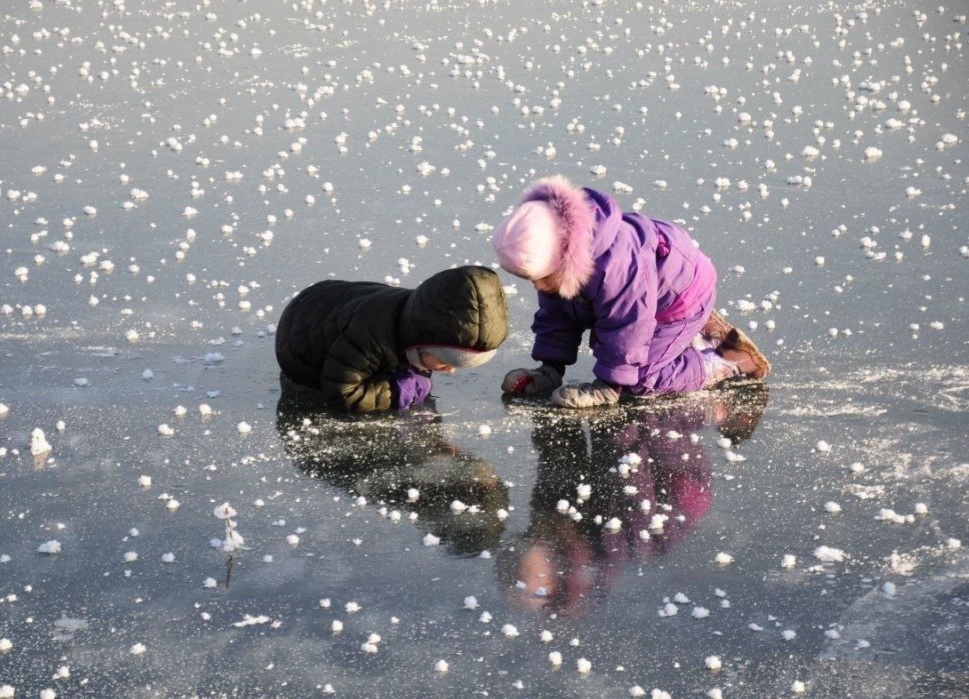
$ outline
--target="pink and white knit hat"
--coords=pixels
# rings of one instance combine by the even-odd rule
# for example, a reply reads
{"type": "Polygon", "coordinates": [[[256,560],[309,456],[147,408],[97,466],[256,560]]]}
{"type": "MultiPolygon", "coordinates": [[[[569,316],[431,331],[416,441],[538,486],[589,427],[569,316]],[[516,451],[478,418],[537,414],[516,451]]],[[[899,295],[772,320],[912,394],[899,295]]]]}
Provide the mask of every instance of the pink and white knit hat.
{"type": "Polygon", "coordinates": [[[562,259],[562,224],[552,207],[544,201],[527,201],[517,208],[494,232],[492,239],[501,267],[515,275],[532,281],[544,278],[559,269],[562,259]]]}

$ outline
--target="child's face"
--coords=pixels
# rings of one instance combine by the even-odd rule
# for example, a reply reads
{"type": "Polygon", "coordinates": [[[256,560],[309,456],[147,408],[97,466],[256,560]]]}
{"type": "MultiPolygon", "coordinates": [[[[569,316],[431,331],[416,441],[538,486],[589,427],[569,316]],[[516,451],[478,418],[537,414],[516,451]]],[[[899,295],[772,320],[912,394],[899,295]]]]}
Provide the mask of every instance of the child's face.
{"type": "Polygon", "coordinates": [[[561,275],[558,271],[539,279],[535,280],[531,280],[533,285],[537,291],[549,294],[557,294],[561,285],[561,275]]]}
{"type": "Polygon", "coordinates": [[[450,374],[454,373],[455,368],[444,363],[433,354],[429,352],[420,352],[421,363],[430,371],[450,374]]]}

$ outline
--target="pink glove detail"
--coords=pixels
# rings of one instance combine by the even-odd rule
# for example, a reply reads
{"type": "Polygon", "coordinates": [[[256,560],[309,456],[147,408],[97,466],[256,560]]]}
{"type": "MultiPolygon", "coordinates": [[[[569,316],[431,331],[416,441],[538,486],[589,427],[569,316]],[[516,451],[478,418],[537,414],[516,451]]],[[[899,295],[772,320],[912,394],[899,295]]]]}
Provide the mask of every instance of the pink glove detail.
{"type": "Polygon", "coordinates": [[[508,393],[519,394],[531,394],[551,391],[562,385],[562,375],[554,368],[546,364],[534,370],[524,369],[514,369],[507,374],[502,383],[502,390],[508,393]]]}

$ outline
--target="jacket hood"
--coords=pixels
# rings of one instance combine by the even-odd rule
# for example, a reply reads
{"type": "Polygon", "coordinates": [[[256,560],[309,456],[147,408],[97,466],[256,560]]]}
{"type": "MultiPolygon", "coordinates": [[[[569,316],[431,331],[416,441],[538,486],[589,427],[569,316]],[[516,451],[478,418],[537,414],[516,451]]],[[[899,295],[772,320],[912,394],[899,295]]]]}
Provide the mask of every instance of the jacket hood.
{"type": "Polygon", "coordinates": [[[559,272],[561,276],[559,295],[568,299],[575,298],[581,289],[590,279],[594,271],[594,229],[596,222],[596,214],[593,206],[583,189],[575,187],[564,176],[555,176],[537,180],[522,198],[521,204],[536,201],[547,203],[560,223],[559,234],[561,244],[559,272]]]}
{"type": "Polygon", "coordinates": [[[428,278],[413,291],[405,303],[400,320],[400,335],[403,345],[402,350],[415,345],[443,345],[485,352],[497,349],[507,337],[508,331],[506,299],[498,275],[490,269],[479,266],[466,266],[440,272],[428,278]]]}

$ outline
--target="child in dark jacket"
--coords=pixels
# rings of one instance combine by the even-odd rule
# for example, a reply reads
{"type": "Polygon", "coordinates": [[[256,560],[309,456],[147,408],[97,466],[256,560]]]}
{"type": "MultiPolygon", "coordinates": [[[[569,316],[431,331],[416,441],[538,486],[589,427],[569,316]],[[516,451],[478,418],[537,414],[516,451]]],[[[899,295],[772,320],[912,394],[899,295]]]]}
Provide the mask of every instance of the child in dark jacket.
{"type": "Polygon", "coordinates": [[[581,408],[617,402],[623,390],[639,396],[696,391],[737,375],[763,379],[771,366],[749,338],[714,311],[717,274],[709,258],[701,253],[687,232],[673,224],[621,210],[614,198],[593,189],[573,187],[564,177],[552,177],[537,181],[524,197],[519,207],[496,229],[492,240],[502,268],[533,283],[538,292],[539,307],[531,327],[536,336],[531,358],[543,363],[538,369],[515,369],[504,378],[503,391],[514,393],[553,391],[552,400],[563,407],[581,408]],[[566,365],[575,363],[583,331],[591,329],[590,344],[596,359],[593,382],[575,386],[561,386],[566,365]]]}
{"type": "Polygon", "coordinates": [[[426,400],[432,387],[431,372],[453,373],[454,369],[480,366],[491,359],[508,334],[505,294],[496,273],[484,267],[466,266],[437,273],[412,290],[377,283],[329,280],[316,283],[295,296],[284,310],[277,326],[275,349],[277,360],[285,376],[298,383],[322,390],[325,401],[355,414],[392,409],[402,410],[426,400]]]}

